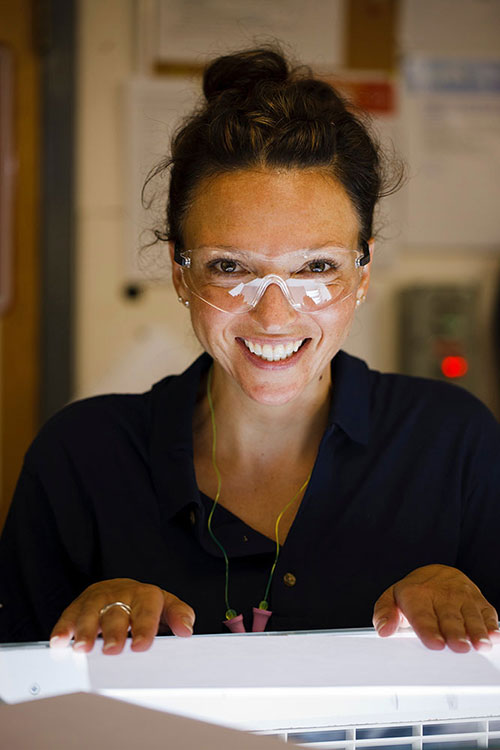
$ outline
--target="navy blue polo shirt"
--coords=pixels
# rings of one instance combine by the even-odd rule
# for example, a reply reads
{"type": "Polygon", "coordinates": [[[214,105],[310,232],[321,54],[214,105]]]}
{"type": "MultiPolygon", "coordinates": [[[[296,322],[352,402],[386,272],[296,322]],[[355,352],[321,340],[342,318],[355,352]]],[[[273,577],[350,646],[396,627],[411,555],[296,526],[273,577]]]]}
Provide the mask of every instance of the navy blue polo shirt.
{"type": "MultiPolygon", "coordinates": [[[[500,609],[499,541],[500,535],[500,426],[481,402],[460,388],[441,382],[371,371],[364,362],[340,351],[332,362],[332,399],[328,423],[305,496],[280,554],[269,597],[272,614],[267,630],[369,627],[375,601],[387,587],[418,567],[435,562],[454,566],[467,573],[493,605],[500,609]]],[[[224,632],[224,560],[208,534],[207,521],[212,502],[197,489],[193,462],[192,417],[201,381],[212,361],[205,353],[183,375],[166,377],[145,394],[99,396],[70,404],[47,423],[29,449],[0,543],[0,632],[1,642],[46,639],[63,609],[87,586],[98,581],[122,576],[155,584],[188,602],[196,612],[195,634],[224,632]]],[[[216,509],[212,526],[228,553],[230,605],[244,616],[249,630],[252,610],[263,597],[275,552],[275,544],[222,507],[216,509]]]]}

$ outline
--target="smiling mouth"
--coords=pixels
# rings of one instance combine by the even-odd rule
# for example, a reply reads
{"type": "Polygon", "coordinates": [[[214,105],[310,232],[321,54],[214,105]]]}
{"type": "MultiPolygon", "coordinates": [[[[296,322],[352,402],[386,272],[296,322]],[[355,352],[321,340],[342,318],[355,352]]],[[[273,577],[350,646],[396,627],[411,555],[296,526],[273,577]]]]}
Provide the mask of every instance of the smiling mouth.
{"type": "Polygon", "coordinates": [[[262,344],[245,339],[242,339],[242,340],[247,348],[251,353],[264,360],[270,362],[275,362],[291,358],[301,347],[307,339],[302,339],[281,344],[272,345],[270,344],[262,344]]]}

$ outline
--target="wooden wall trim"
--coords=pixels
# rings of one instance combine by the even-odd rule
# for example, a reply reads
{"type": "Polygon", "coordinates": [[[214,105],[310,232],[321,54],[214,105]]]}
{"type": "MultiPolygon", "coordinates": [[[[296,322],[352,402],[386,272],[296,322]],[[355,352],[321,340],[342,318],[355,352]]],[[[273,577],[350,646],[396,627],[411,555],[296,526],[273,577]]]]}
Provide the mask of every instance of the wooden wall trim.
{"type": "Polygon", "coordinates": [[[18,163],[14,195],[14,237],[13,298],[10,309],[2,316],[0,398],[2,429],[1,457],[2,469],[0,505],[0,528],[4,521],[25,452],[38,427],[39,355],[39,267],[38,248],[39,226],[39,200],[40,66],[33,44],[32,21],[32,6],[30,0],[0,0],[0,39],[14,50],[15,123],[14,134],[18,163]]]}
{"type": "Polygon", "coordinates": [[[398,63],[398,53],[396,36],[399,7],[399,0],[348,0],[346,7],[346,53],[345,66],[350,69],[395,71],[398,63]]]}

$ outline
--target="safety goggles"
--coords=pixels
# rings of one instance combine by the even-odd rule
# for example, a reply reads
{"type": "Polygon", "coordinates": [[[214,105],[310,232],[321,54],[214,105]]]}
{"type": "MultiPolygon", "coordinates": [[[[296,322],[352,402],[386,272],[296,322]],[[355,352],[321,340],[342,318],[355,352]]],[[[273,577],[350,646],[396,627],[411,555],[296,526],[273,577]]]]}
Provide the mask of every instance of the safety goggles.
{"type": "Polygon", "coordinates": [[[340,303],[355,292],[362,278],[363,268],[370,260],[368,243],[362,241],[360,250],[328,246],[317,249],[295,251],[273,260],[261,254],[248,251],[205,247],[193,250],[183,250],[176,244],[173,258],[181,267],[184,282],[192,293],[216,309],[233,314],[245,313],[255,308],[270,285],[277,285],[294,310],[310,313],[319,312],[330,305],[340,303]]]}

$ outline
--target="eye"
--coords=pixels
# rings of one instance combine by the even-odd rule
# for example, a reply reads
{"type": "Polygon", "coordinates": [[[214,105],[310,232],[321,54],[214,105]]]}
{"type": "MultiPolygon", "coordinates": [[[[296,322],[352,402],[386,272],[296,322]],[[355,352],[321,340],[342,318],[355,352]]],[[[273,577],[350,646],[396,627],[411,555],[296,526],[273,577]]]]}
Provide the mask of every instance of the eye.
{"type": "Polygon", "coordinates": [[[230,259],[218,259],[210,262],[210,268],[215,270],[224,274],[233,274],[238,270],[239,266],[238,262],[234,260],[230,259]]]}
{"type": "Polygon", "coordinates": [[[224,272],[225,273],[232,273],[236,270],[237,266],[236,262],[232,260],[221,260],[219,263],[220,270],[224,272]]]}
{"type": "Polygon", "coordinates": [[[330,262],[321,259],[317,259],[310,262],[307,266],[307,271],[315,273],[324,273],[331,270],[334,270],[336,266],[330,262]]]}

